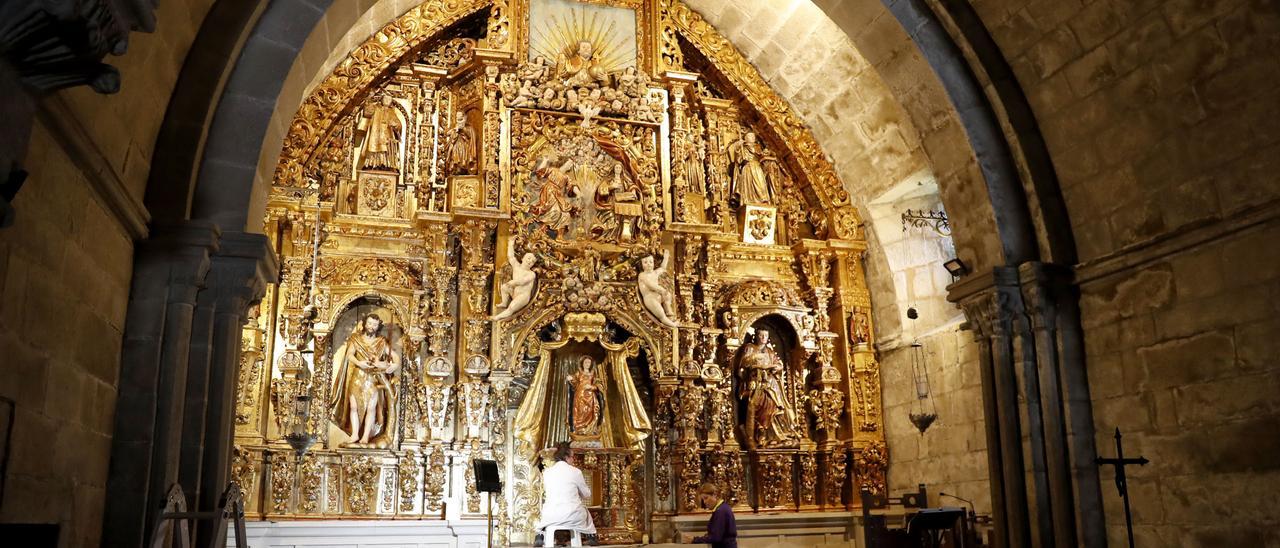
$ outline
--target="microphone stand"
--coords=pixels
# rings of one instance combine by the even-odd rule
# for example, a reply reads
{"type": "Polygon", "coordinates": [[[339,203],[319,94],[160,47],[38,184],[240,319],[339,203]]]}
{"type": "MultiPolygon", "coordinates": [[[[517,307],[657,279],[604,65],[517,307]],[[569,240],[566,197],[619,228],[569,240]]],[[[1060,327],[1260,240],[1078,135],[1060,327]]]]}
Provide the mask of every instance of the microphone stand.
{"type": "Polygon", "coordinates": [[[974,509],[974,505],[972,501],[953,495],[943,492],[939,492],[939,497],[946,497],[955,499],[968,504],[970,507],[970,511],[969,515],[971,519],[976,518],[976,510],[974,509]]]}

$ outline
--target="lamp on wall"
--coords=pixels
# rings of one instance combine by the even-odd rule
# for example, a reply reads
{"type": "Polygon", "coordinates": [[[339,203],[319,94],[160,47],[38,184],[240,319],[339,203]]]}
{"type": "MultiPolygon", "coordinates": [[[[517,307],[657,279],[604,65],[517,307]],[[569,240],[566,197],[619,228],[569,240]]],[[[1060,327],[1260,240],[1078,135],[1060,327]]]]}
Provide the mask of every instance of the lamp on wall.
{"type": "MultiPolygon", "coordinates": [[[[909,419],[922,434],[937,420],[936,408],[931,393],[925,357],[925,349],[923,343],[914,338],[910,346],[913,383],[916,393],[916,400],[912,405],[909,414],[909,419]]],[[[908,318],[913,322],[919,318],[918,311],[913,307],[909,307],[907,313],[908,318]]]]}
{"type": "Polygon", "coordinates": [[[958,279],[970,273],[968,266],[964,262],[957,258],[954,258],[943,263],[944,268],[949,272],[954,279],[958,279]]]}

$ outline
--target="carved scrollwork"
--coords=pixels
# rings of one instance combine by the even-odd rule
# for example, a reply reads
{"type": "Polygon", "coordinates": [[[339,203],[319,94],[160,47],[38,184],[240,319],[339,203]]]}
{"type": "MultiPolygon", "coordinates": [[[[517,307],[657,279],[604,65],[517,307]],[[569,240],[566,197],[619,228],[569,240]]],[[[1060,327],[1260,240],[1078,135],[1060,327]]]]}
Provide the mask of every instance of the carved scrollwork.
{"type": "Polygon", "coordinates": [[[424,479],[425,509],[430,513],[437,513],[442,510],[444,489],[447,475],[446,459],[443,448],[439,446],[434,445],[427,448],[425,453],[426,469],[424,479]]]}
{"type": "Polygon", "coordinates": [[[359,258],[353,257],[322,257],[319,261],[319,282],[328,285],[345,286],[385,287],[411,289],[421,289],[422,270],[420,262],[402,259],[391,259],[372,257],[359,258]]]}
{"type": "Polygon", "coordinates": [[[727,289],[719,300],[719,308],[731,306],[738,307],[770,306],[803,307],[804,303],[795,289],[778,282],[766,280],[750,280],[733,285],[727,289]]]}
{"type": "Polygon", "coordinates": [[[344,456],[342,473],[344,478],[344,492],[348,511],[355,514],[370,514],[375,512],[375,499],[378,487],[378,480],[380,469],[378,462],[372,457],[367,455],[344,456]]]}
{"type": "Polygon", "coordinates": [[[868,491],[873,495],[880,495],[885,493],[885,472],[888,462],[887,448],[883,442],[875,441],[869,443],[858,450],[855,462],[855,471],[859,488],[868,491]]]}
{"type": "Polygon", "coordinates": [[[311,454],[303,458],[298,471],[299,475],[298,510],[302,513],[317,513],[321,503],[321,488],[324,478],[323,464],[315,455],[311,454]]]}

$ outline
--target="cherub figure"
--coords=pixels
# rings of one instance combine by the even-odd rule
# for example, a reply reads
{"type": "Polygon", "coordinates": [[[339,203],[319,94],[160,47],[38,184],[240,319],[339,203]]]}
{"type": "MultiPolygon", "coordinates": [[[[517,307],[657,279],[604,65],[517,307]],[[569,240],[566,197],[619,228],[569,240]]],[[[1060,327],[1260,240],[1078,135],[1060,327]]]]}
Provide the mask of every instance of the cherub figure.
{"type": "Polygon", "coordinates": [[[667,271],[670,256],[664,253],[661,265],[655,270],[654,265],[654,260],[652,256],[647,256],[641,259],[642,271],[637,274],[637,284],[642,303],[649,312],[664,325],[671,327],[680,327],[677,323],[670,318],[673,314],[673,292],[663,285],[662,281],[667,271]]]}
{"type": "Polygon", "coordinates": [[[508,260],[512,270],[512,279],[500,285],[500,296],[501,300],[498,306],[504,310],[490,319],[495,321],[507,319],[516,314],[529,304],[533,295],[537,280],[537,274],[532,268],[536,261],[536,257],[531,253],[526,253],[520,261],[516,260],[514,245],[508,247],[508,260]]]}
{"type": "Polygon", "coordinates": [[[519,77],[522,81],[531,85],[536,84],[544,80],[548,73],[549,68],[547,64],[547,59],[543,56],[536,56],[519,70],[519,77]]]}
{"type": "Polygon", "coordinates": [[[534,106],[537,100],[537,94],[531,82],[526,80],[519,86],[509,104],[509,106],[516,107],[534,106]]]}
{"type": "Polygon", "coordinates": [[[550,109],[557,109],[563,105],[563,101],[557,97],[555,89],[550,87],[546,88],[538,102],[538,106],[541,108],[550,109]]]}

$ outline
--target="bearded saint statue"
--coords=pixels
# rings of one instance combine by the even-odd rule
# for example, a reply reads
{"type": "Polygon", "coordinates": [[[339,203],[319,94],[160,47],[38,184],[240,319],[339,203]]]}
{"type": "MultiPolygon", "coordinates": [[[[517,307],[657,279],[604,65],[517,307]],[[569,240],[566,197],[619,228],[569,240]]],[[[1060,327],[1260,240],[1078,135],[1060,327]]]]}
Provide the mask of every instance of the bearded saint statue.
{"type": "Polygon", "coordinates": [[[758,329],[756,333],[754,342],[743,345],[738,372],[742,379],[741,397],[746,401],[747,413],[744,433],[750,446],[756,448],[775,447],[789,444],[797,441],[797,431],[794,411],[787,401],[783,384],[783,364],[769,342],[768,330],[758,329]]]}
{"type": "Polygon", "coordinates": [[[360,327],[348,338],[339,355],[330,405],[332,420],[353,439],[346,446],[358,447],[367,446],[381,447],[389,443],[389,428],[395,394],[396,375],[400,366],[400,353],[393,348],[381,318],[374,313],[364,317],[360,327]]]}
{"type": "Polygon", "coordinates": [[[577,43],[574,49],[568,48],[558,56],[556,68],[558,77],[564,80],[566,86],[574,88],[598,85],[607,81],[608,76],[595,57],[594,44],[586,39],[577,43]]]}
{"type": "Polygon", "coordinates": [[[459,111],[456,115],[454,126],[449,130],[448,148],[446,156],[446,170],[449,175],[471,174],[474,170],[475,158],[476,130],[469,125],[465,112],[459,111]]]}

